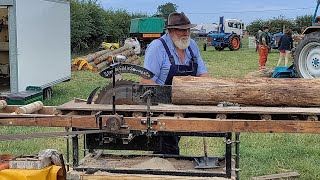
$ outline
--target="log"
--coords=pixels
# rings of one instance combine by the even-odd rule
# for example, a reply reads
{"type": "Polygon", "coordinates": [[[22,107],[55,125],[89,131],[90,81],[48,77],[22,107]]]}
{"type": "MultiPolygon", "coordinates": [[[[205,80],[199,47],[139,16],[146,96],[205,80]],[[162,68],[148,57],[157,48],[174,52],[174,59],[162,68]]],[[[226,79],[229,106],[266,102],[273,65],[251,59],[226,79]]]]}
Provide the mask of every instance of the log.
{"type": "Polygon", "coordinates": [[[0,109],[2,109],[6,108],[7,104],[8,103],[4,100],[0,100],[0,109]]]}
{"type": "Polygon", "coordinates": [[[97,65],[104,61],[106,61],[108,57],[113,55],[116,54],[120,53],[127,50],[131,49],[132,48],[128,46],[124,46],[120,48],[109,52],[98,57],[94,59],[94,63],[97,65]]]}
{"type": "Polygon", "coordinates": [[[7,105],[7,101],[3,100],[0,100],[0,109],[2,109],[6,108],[8,104],[7,105]]]}
{"type": "Polygon", "coordinates": [[[87,56],[81,57],[84,59],[88,62],[90,63],[91,62],[96,58],[111,51],[110,49],[106,49],[106,50],[99,51],[91,54],[85,55],[87,56]]]}
{"type": "Polygon", "coordinates": [[[106,61],[104,61],[96,65],[96,71],[100,71],[106,68],[108,67],[106,66],[108,66],[110,62],[106,61]]]}
{"type": "Polygon", "coordinates": [[[135,64],[138,65],[140,63],[139,58],[137,55],[134,55],[130,57],[129,56],[125,63],[135,64]]]}
{"type": "Polygon", "coordinates": [[[109,56],[108,58],[107,56],[107,61],[110,62],[112,62],[113,58],[118,55],[122,55],[128,58],[134,55],[135,55],[135,53],[133,49],[129,49],[122,52],[118,53],[116,53],[114,54],[109,56]]]}
{"type": "Polygon", "coordinates": [[[27,105],[17,108],[15,111],[16,114],[30,114],[39,110],[43,108],[43,103],[40,101],[36,101],[38,102],[31,103],[27,105]]]}
{"type": "Polygon", "coordinates": [[[172,98],[173,104],[200,105],[215,105],[223,101],[248,105],[269,106],[282,106],[301,107],[320,106],[320,94],[316,93],[320,88],[320,79],[304,79],[296,78],[288,79],[266,78],[206,78],[186,76],[184,77],[174,77],[172,88],[172,98]]]}

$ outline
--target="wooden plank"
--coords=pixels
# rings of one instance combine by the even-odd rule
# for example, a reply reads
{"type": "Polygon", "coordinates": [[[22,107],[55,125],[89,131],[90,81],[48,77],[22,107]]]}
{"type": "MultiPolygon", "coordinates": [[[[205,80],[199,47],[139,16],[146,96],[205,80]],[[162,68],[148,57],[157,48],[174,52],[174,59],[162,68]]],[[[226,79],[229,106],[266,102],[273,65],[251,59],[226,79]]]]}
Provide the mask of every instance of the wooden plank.
{"type": "Polygon", "coordinates": [[[286,78],[205,78],[186,76],[177,76],[173,78],[172,89],[172,104],[209,105],[215,105],[223,101],[248,105],[267,106],[286,106],[309,107],[320,107],[320,96],[314,94],[320,87],[320,79],[286,78]]]}
{"type": "Polygon", "coordinates": [[[72,118],[70,117],[50,116],[46,117],[30,117],[30,115],[26,116],[24,116],[18,115],[21,117],[16,116],[11,118],[0,118],[0,126],[29,126],[48,127],[71,127],[72,125],[72,118]]]}
{"type": "MultiPolygon", "coordinates": [[[[232,114],[236,113],[251,114],[289,114],[312,115],[320,115],[320,108],[316,108],[288,107],[261,107],[257,106],[253,107],[222,107],[214,106],[206,105],[208,106],[186,105],[158,104],[160,105],[151,106],[151,111],[154,112],[180,113],[213,113],[232,114]]],[[[76,103],[73,101],[69,102],[57,107],[58,110],[63,110],[86,111],[112,111],[112,105],[100,104],[87,104],[82,102],[76,103]]],[[[142,112],[146,111],[146,105],[117,105],[116,108],[117,111],[142,112]]]]}
{"type": "MultiPolygon", "coordinates": [[[[281,120],[277,121],[247,120],[234,120],[208,119],[186,118],[177,118],[179,119],[171,118],[157,118],[158,122],[157,125],[153,126],[153,130],[160,131],[186,132],[239,132],[262,133],[313,133],[317,134],[320,133],[320,122],[310,121],[287,121],[281,120]]],[[[143,129],[144,125],[139,124],[139,122],[134,118],[125,118],[125,121],[131,129],[139,128],[137,129],[143,129]]]]}
{"type": "Polygon", "coordinates": [[[193,180],[197,179],[198,180],[229,180],[231,179],[216,177],[188,177],[174,176],[162,175],[164,176],[153,175],[149,175],[129,174],[119,174],[105,173],[105,175],[80,175],[80,180],[193,180]]]}
{"type": "MultiPolygon", "coordinates": [[[[164,117],[152,118],[157,121],[157,124],[152,126],[152,129],[156,131],[188,132],[239,132],[262,133],[309,133],[320,134],[320,121],[291,121],[279,120],[275,121],[271,120],[270,121],[256,120],[240,120],[230,119],[226,120],[201,118],[184,118],[164,117]]],[[[68,127],[97,129],[96,120],[95,116],[54,116],[56,117],[26,118],[10,118],[0,119],[0,125],[5,126],[33,126],[56,127],[68,127]]],[[[128,126],[130,130],[147,130],[146,125],[141,124],[141,120],[146,118],[124,117],[124,121],[128,126]]],[[[106,117],[103,117],[103,124],[105,124],[106,117]]]]}
{"type": "Polygon", "coordinates": [[[263,176],[253,177],[252,180],[272,180],[285,179],[283,178],[287,179],[291,179],[296,178],[300,176],[300,174],[296,172],[287,172],[289,173],[285,173],[275,174],[263,176]]]}

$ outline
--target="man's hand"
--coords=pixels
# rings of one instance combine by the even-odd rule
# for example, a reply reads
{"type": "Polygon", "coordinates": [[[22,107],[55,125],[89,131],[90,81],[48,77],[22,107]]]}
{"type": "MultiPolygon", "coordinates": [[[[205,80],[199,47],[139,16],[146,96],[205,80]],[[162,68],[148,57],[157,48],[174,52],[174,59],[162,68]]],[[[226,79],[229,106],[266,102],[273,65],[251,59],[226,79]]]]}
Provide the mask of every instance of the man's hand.
{"type": "Polygon", "coordinates": [[[209,74],[201,74],[197,77],[209,77],[209,74]]]}
{"type": "Polygon", "coordinates": [[[147,84],[152,85],[157,83],[153,81],[154,80],[146,79],[142,78],[140,82],[140,84],[147,84]]]}

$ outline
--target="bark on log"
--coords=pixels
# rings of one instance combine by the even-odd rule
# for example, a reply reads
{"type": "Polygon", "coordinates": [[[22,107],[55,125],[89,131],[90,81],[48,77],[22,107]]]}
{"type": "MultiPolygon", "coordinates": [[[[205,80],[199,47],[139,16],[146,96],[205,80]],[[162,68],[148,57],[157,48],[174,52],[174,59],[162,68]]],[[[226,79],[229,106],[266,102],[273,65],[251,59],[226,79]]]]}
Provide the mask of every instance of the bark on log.
{"type": "Polygon", "coordinates": [[[107,60],[108,57],[113,55],[116,54],[120,53],[127,50],[132,49],[132,48],[128,46],[123,46],[125,47],[122,47],[118,49],[111,51],[98,57],[94,59],[94,63],[97,65],[106,60],[107,60]]]}
{"type": "Polygon", "coordinates": [[[8,103],[4,100],[0,100],[0,109],[2,109],[6,108],[7,104],[8,103]]]}
{"type": "Polygon", "coordinates": [[[130,57],[129,56],[125,63],[135,64],[138,65],[140,61],[139,62],[139,57],[136,55],[134,55],[130,57]]]}
{"type": "Polygon", "coordinates": [[[122,55],[128,58],[134,55],[135,55],[135,53],[133,49],[129,49],[122,52],[118,53],[116,53],[114,54],[109,56],[108,58],[107,56],[107,60],[110,64],[111,63],[114,57],[118,55],[122,55]]]}
{"type": "Polygon", "coordinates": [[[221,79],[213,78],[189,77],[174,77],[172,89],[172,98],[173,104],[213,105],[215,105],[221,102],[230,102],[248,105],[269,106],[296,106],[301,107],[320,106],[320,94],[316,93],[320,90],[320,79],[287,79],[265,78],[219,78],[221,79]]]}
{"type": "Polygon", "coordinates": [[[107,67],[109,63],[108,61],[104,61],[100,63],[101,64],[96,65],[96,71],[100,71],[106,68],[107,68],[107,67]]]}
{"type": "Polygon", "coordinates": [[[96,58],[102,55],[110,52],[111,51],[110,49],[106,49],[106,50],[99,51],[91,54],[85,55],[87,56],[81,57],[84,59],[88,62],[90,63],[91,62],[96,58]]]}
{"type": "Polygon", "coordinates": [[[31,103],[27,105],[20,107],[15,110],[15,113],[20,114],[30,114],[39,110],[43,108],[43,103],[40,101],[36,101],[38,102],[31,103]]]}

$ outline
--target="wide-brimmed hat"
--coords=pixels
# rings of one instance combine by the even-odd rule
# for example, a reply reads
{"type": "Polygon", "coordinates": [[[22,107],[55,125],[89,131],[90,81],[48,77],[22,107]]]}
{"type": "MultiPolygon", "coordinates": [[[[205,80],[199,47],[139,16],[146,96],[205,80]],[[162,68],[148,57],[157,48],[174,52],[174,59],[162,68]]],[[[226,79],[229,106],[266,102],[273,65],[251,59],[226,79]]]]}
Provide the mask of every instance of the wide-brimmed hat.
{"type": "Polygon", "coordinates": [[[176,12],[172,12],[168,17],[168,22],[167,29],[187,29],[192,28],[196,26],[196,24],[191,24],[190,20],[188,18],[183,12],[180,13],[176,12]]]}

